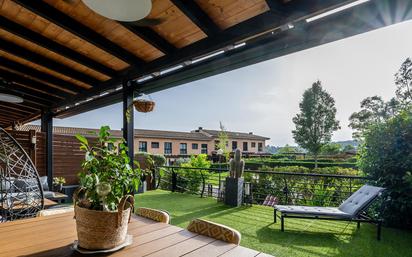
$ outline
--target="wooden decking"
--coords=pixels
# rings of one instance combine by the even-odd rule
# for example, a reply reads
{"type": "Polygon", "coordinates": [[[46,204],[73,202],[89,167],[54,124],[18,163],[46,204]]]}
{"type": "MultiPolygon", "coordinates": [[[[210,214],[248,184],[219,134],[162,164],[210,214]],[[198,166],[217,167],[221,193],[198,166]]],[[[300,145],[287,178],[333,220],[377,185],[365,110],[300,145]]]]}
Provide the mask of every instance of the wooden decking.
{"type": "MultiPolygon", "coordinates": [[[[258,256],[260,257],[271,256],[251,249],[217,240],[190,232],[181,228],[167,224],[154,222],[140,217],[134,216],[129,226],[129,234],[133,235],[133,244],[109,256],[166,256],[170,257],[179,256],[203,256],[207,257],[220,256],[228,257],[232,256],[241,257],[247,257],[258,256]]],[[[75,221],[73,218],[73,212],[64,214],[23,220],[0,224],[0,257],[25,256],[82,256],[70,248],[73,241],[77,239],[75,221]]]]}

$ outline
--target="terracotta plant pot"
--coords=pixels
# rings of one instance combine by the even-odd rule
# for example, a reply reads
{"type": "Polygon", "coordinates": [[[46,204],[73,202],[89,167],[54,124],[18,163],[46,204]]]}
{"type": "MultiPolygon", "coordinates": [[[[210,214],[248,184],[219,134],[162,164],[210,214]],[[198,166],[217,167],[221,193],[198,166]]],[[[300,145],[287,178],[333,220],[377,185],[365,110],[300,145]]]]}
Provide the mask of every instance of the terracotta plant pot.
{"type": "Polygon", "coordinates": [[[138,100],[134,100],[133,103],[135,107],[135,108],[138,112],[142,112],[145,113],[153,111],[153,110],[155,106],[155,102],[153,101],[141,99],[136,99],[138,100]]]}

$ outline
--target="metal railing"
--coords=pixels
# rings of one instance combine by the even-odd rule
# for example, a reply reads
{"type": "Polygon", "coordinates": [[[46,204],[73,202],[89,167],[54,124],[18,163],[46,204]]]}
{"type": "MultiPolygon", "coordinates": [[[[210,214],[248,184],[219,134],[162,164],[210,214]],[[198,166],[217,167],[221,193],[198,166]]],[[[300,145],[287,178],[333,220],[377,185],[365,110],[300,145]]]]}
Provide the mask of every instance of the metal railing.
{"type": "MultiPolygon", "coordinates": [[[[244,201],[248,203],[262,204],[267,196],[275,196],[278,204],[312,205],[315,206],[337,206],[370,179],[366,177],[342,175],[286,172],[263,171],[257,170],[245,170],[244,177],[245,184],[247,188],[244,201]]],[[[224,196],[225,179],[228,174],[228,169],[208,168],[201,168],[170,166],[156,167],[163,170],[163,174],[157,178],[157,187],[174,192],[183,192],[197,194],[203,197],[213,197],[221,200],[224,196]]]]}

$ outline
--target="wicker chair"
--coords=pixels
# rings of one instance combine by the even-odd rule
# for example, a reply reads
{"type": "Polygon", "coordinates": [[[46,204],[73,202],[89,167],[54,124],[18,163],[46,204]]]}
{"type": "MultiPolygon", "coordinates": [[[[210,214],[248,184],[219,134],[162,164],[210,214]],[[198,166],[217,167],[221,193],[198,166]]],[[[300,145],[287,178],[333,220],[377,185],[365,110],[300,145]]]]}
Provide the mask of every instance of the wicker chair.
{"type": "Polygon", "coordinates": [[[170,216],[168,212],[163,210],[159,210],[148,208],[142,207],[136,208],[136,212],[135,210],[136,215],[150,219],[155,221],[169,224],[171,219],[170,220],[170,216]]]}
{"type": "Polygon", "coordinates": [[[200,219],[196,219],[191,221],[187,228],[191,232],[206,236],[220,240],[239,245],[241,240],[241,233],[234,229],[221,224],[216,223],[200,219]]]}

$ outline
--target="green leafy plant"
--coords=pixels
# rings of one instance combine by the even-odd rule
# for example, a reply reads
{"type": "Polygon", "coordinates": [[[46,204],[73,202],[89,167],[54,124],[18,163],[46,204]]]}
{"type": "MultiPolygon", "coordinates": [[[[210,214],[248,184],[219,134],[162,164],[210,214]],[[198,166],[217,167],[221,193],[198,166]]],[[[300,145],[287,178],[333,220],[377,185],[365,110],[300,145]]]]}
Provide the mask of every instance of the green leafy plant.
{"type": "Polygon", "coordinates": [[[106,126],[102,126],[99,132],[97,141],[95,145],[90,145],[87,139],[81,135],[75,135],[81,144],[80,149],[85,152],[85,159],[82,164],[82,170],[79,174],[80,182],[80,186],[85,189],[85,196],[83,200],[79,202],[79,206],[91,209],[98,210],[113,211],[117,210],[117,206],[122,197],[128,194],[132,194],[134,190],[138,189],[141,173],[140,167],[135,169],[130,165],[130,160],[127,154],[127,148],[124,141],[112,137],[110,133],[110,127],[106,126]]]}
{"type": "Polygon", "coordinates": [[[412,168],[412,109],[403,111],[403,112],[386,122],[373,125],[365,133],[365,137],[360,152],[359,166],[365,173],[376,181],[377,185],[381,186],[387,189],[385,192],[386,198],[382,205],[383,209],[382,213],[385,220],[389,225],[412,228],[412,178],[411,174],[412,168]]]}
{"type": "Polygon", "coordinates": [[[62,185],[66,183],[66,181],[64,177],[54,177],[53,180],[53,184],[56,185],[62,185]]]}

